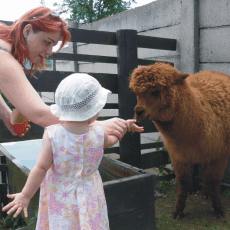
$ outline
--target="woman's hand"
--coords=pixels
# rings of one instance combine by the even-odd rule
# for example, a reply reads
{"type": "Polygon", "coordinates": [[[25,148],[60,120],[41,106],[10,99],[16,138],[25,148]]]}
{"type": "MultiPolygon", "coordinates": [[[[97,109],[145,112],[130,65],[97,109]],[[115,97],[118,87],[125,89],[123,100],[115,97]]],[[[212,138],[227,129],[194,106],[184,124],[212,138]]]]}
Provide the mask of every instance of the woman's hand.
{"type": "Polygon", "coordinates": [[[2,114],[1,112],[1,118],[4,124],[9,131],[13,136],[17,136],[16,132],[15,132],[13,127],[12,126],[11,121],[10,123],[11,112],[7,113],[2,114]]]}
{"type": "Polygon", "coordinates": [[[105,130],[108,135],[112,135],[116,136],[120,141],[124,135],[127,131],[127,124],[125,120],[120,118],[112,118],[107,120],[101,121],[95,121],[98,123],[103,126],[104,126],[105,130]]]}
{"type": "Polygon", "coordinates": [[[11,125],[13,129],[17,136],[21,137],[25,136],[25,135],[30,129],[30,125],[28,120],[21,114],[15,109],[12,111],[11,118],[11,125]]]}
{"type": "Polygon", "coordinates": [[[1,95],[0,96],[0,120],[1,118],[4,124],[10,132],[11,134],[15,136],[17,135],[14,130],[11,124],[11,116],[12,112],[11,110],[5,102],[1,95]]]}
{"type": "Polygon", "coordinates": [[[24,117],[15,109],[12,112],[11,110],[4,100],[0,94],[0,120],[1,118],[3,122],[12,135],[21,137],[23,136],[29,131],[30,127],[29,121],[24,117]]]}
{"type": "Polygon", "coordinates": [[[12,201],[2,208],[2,211],[7,212],[8,215],[10,215],[14,213],[13,217],[15,218],[23,211],[25,217],[27,218],[28,216],[28,207],[30,199],[23,195],[25,194],[21,193],[17,193],[15,194],[8,194],[7,197],[14,200],[12,200],[12,201]]]}

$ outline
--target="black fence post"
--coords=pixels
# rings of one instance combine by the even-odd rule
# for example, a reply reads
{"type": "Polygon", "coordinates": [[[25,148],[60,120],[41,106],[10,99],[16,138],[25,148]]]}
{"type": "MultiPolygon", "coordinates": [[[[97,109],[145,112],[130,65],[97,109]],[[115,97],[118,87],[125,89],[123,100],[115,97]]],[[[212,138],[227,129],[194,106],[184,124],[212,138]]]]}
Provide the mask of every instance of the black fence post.
{"type": "MultiPolygon", "coordinates": [[[[132,71],[137,65],[137,31],[133,30],[118,30],[117,33],[117,44],[118,66],[118,97],[119,117],[126,119],[133,118],[134,112],[134,107],[136,103],[136,99],[134,94],[130,91],[128,86],[129,84],[129,77],[132,71]]],[[[120,159],[124,162],[135,166],[140,167],[141,163],[141,153],[140,134],[136,133],[127,133],[121,141],[120,144],[120,159]]]]}
{"type": "MultiPolygon", "coordinates": [[[[7,199],[8,185],[7,170],[8,170],[7,168],[6,157],[1,154],[1,151],[0,153],[0,175],[1,179],[0,186],[0,208],[4,205],[8,204],[7,203],[7,199]]],[[[0,217],[1,215],[1,209],[0,211],[0,217]]]]}

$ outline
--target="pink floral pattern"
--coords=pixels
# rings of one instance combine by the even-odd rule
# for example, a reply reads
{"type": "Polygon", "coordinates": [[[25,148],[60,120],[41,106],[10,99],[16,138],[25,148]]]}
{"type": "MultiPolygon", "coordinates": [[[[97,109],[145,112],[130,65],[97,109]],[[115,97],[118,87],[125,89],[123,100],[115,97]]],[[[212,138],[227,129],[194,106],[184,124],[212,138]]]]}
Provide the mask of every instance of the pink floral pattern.
{"type": "Polygon", "coordinates": [[[102,128],[98,126],[94,126],[90,128],[89,132],[81,135],[77,135],[69,132],[60,125],[54,125],[47,127],[48,134],[52,144],[53,154],[53,166],[49,169],[40,189],[40,197],[38,217],[36,229],[37,230],[109,230],[109,226],[107,210],[102,181],[98,169],[100,163],[103,155],[104,136],[104,132],[102,128]]]}

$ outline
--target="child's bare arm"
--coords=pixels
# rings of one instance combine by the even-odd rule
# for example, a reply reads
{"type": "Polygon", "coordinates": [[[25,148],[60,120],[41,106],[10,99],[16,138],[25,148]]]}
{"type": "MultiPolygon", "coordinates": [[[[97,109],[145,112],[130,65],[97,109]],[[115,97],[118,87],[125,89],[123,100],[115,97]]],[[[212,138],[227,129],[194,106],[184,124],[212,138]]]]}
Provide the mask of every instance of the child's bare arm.
{"type": "Polygon", "coordinates": [[[44,178],[47,171],[50,167],[52,164],[53,159],[52,158],[52,151],[51,144],[47,136],[46,131],[43,136],[43,146],[41,151],[37,162],[33,169],[31,171],[24,187],[20,193],[13,194],[9,194],[8,197],[12,199],[13,199],[10,203],[3,207],[2,211],[7,211],[7,214],[11,214],[14,213],[14,217],[17,217],[23,209],[25,217],[28,217],[27,208],[31,199],[34,195],[38,189],[41,183],[44,178]]]}
{"type": "Polygon", "coordinates": [[[105,133],[104,142],[104,147],[107,148],[112,146],[118,142],[119,141],[118,137],[114,135],[110,135],[105,133]]]}
{"type": "Polygon", "coordinates": [[[41,152],[40,152],[38,160],[36,164],[32,170],[22,191],[23,194],[30,198],[32,198],[40,186],[40,185],[44,178],[48,169],[51,167],[53,161],[51,144],[47,134],[47,132],[45,132],[43,136],[43,146],[41,152]]]}

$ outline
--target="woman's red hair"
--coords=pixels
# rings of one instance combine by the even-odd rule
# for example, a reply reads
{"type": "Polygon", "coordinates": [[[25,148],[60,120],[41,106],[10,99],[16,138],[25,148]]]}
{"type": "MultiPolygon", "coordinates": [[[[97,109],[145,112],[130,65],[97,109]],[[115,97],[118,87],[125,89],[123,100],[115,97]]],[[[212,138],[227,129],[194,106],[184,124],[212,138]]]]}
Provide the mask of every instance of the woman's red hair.
{"type": "MultiPolygon", "coordinates": [[[[59,48],[62,48],[66,42],[70,41],[70,32],[68,31],[68,27],[67,23],[58,16],[53,13],[53,11],[48,8],[44,7],[38,7],[31,10],[26,13],[11,25],[0,24],[0,39],[4,40],[12,45],[11,54],[17,59],[19,63],[23,65],[24,61],[29,58],[29,51],[28,51],[25,39],[23,35],[23,29],[27,24],[31,24],[34,31],[41,31],[50,33],[57,32],[61,31],[62,42],[59,48]]],[[[45,64],[44,59],[41,63],[33,66],[33,70],[38,70],[44,68],[45,64]]]]}

